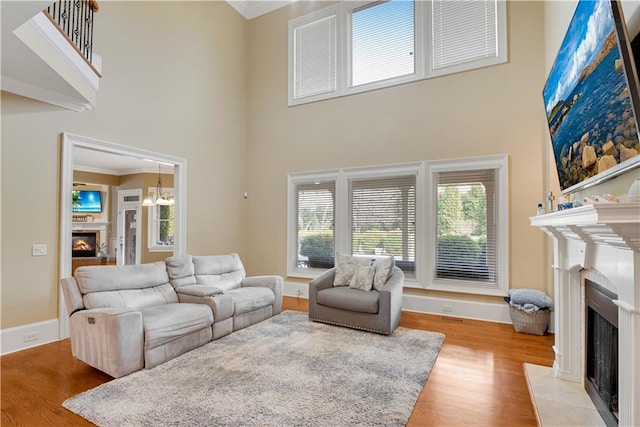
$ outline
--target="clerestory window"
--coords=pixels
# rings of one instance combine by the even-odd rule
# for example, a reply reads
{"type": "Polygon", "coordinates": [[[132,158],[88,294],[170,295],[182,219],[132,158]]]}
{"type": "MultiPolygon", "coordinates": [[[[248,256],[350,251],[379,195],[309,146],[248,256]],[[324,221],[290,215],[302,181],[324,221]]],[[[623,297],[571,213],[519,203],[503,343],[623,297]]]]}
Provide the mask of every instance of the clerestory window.
{"type": "Polygon", "coordinates": [[[289,106],[362,92],[507,62],[506,2],[502,0],[442,0],[422,1],[389,0],[373,2],[344,2],[289,21],[289,106]]]}
{"type": "Polygon", "coordinates": [[[414,3],[406,0],[389,0],[391,1],[371,3],[359,8],[352,10],[350,14],[351,41],[350,57],[351,73],[351,86],[357,86],[415,74],[415,22],[414,3]]]}

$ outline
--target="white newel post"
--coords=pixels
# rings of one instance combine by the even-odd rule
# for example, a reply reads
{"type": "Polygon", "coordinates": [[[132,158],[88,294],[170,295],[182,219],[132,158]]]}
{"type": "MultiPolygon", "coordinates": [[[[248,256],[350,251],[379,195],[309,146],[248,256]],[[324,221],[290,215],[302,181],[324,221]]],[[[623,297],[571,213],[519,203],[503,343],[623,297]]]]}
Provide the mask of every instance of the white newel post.
{"type": "Polygon", "coordinates": [[[539,228],[554,239],[554,277],[555,319],[554,372],[558,378],[584,384],[585,359],[584,327],[585,321],[584,276],[594,275],[619,296],[614,302],[618,307],[618,361],[619,426],[640,426],[640,203],[612,203],[585,206],[530,218],[531,224],[539,228]]]}

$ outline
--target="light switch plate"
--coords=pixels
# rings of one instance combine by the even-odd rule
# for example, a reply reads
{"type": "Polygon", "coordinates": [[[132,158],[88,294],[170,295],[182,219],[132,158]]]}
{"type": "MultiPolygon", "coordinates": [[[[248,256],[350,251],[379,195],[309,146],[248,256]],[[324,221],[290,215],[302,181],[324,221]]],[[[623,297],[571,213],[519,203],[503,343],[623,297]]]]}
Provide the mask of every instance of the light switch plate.
{"type": "Polygon", "coordinates": [[[47,244],[33,244],[32,249],[32,256],[46,256],[47,254],[47,244]]]}

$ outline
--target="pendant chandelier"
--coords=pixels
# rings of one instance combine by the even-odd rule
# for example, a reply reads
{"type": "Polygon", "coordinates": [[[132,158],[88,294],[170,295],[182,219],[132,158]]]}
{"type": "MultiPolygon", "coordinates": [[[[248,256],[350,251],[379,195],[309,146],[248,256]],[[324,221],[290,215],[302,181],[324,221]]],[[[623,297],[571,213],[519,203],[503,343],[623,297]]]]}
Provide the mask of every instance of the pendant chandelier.
{"type": "Polygon", "coordinates": [[[161,177],[160,164],[158,164],[158,180],[156,186],[156,192],[149,192],[148,196],[143,200],[142,206],[154,206],[158,205],[162,206],[173,205],[175,201],[172,194],[168,192],[163,191],[162,182],[161,177]]]}

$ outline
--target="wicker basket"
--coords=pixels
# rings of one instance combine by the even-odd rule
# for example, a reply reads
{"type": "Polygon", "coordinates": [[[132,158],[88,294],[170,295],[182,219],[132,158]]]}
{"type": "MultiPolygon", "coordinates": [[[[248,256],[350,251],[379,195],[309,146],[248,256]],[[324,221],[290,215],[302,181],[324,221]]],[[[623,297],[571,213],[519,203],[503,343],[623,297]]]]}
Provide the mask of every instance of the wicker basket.
{"type": "Polygon", "coordinates": [[[544,335],[547,329],[550,318],[550,310],[538,310],[531,313],[528,313],[520,309],[510,305],[510,314],[513,325],[516,332],[528,333],[538,335],[544,335]]]}

